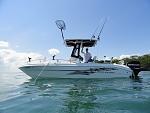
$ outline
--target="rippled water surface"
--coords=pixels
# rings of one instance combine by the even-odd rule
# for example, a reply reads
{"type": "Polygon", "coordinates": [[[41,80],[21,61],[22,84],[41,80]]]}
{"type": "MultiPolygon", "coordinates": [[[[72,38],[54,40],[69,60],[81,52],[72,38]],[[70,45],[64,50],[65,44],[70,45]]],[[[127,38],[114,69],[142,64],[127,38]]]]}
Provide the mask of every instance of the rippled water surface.
{"type": "Polygon", "coordinates": [[[26,75],[22,73],[0,73],[0,113],[150,113],[150,72],[142,72],[141,75],[143,79],[139,80],[132,80],[127,78],[99,79],[57,79],[41,80],[37,80],[36,83],[26,75]]]}

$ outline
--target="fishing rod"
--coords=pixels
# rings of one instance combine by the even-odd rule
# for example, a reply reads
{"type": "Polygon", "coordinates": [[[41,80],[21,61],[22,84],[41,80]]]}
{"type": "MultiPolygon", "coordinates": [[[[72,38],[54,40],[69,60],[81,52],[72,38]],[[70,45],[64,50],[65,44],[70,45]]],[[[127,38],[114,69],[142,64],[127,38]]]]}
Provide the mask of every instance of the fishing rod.
{"type": "MultiPolygon", "coordinates": [[[[105,18],[104,23],[102,25],[101,29],[100,29],[100,24],[98,24],[97,28],[95,29],[95,31],[94,31],[93,35],[92,35],[91,40],[93,38],[93,39],[96,38],[95,34],[96,34],[97,31],[99,30],[99,33],[98,32],[97,41],[99,41],[100,40],[100,36],[102,32],[107,21],[107,18],[105,18]],[[100,29],[100,30],[99,29],[100,29]]],[[[97,48],[97,54],[99,56],[99,53],[97,48]]],[[[100,20],[100,23],[102,22],[102,19],[100,20]]]]}
{"type": "Polygon", "coordinates": [[[98,35],[97,40],[100,40],[100,36],[106,23],[107,22],[107,18],[105,18],[104,22],[101,29],[100,30],[100,31],[98,35]]]}
{"type": "MultiPolygon", "coordinates": [[[[91,40],[92,38],[96,38],[96,36],[95,36],[96,33],[99,30],[98,36],[97,36],[97,40],[99,40],[100,39],[100,36],[107,21],[107,18],[106,17],[102,26],[101,29],[100,29],[100,24],[98,24],[97,28],[95,30],[91,38],[91,40]],[[100,29],[100,30],[99,29],[100,29]]],[[[100,20],[101,21],[100,23],[103,21],[102,19],[100,20]]]]}

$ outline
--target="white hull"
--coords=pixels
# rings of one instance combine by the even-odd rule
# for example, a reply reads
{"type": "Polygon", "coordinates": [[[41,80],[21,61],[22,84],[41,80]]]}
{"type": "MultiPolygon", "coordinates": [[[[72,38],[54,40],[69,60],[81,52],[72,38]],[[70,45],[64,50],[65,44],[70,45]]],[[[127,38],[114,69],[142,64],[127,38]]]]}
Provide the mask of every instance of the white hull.
{"type": "Polygon", "coordinates": [[[128,77],[132,75],[132,71],[129,67],[121,65],[108,64],[104,64],[86,63],[81,63],[77,64],[57,64],[39,65],[28,65],[20,67],[21,70],[32,78],[66,78],[109,78],[124,77],[128,77]]]}

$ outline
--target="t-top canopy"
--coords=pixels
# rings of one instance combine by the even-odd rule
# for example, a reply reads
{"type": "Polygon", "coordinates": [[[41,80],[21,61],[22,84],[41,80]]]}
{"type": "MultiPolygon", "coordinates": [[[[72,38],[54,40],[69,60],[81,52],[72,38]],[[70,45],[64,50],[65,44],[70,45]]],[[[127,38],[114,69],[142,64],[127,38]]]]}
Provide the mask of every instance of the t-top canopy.
{"type": "Polygon", "coordinates": [[[66,46],[71,47],[71,46],[75,46],[77,44],[82,44],[82,47],[91,47],[95,46],[95,45],[97,41],[96,39],[65,39],[65,42],[66,46]]]}

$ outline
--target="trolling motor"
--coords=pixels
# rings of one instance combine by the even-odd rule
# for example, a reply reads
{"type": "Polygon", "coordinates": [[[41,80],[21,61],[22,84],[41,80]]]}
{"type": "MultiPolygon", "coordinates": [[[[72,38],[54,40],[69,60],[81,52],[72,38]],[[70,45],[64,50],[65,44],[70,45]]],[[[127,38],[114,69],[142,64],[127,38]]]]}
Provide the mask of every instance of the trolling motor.
{"type": "Polygon", "coordinates": [[[139,76],[138,75],[141,70],[141,66],[139,61],[131,61],[127,63],[127,65],[132,71],[133,69],[133,72],[131,76],[129,77],[132,79],[139,79],[139,76]]]}

